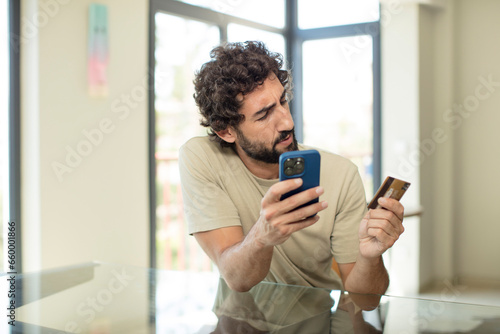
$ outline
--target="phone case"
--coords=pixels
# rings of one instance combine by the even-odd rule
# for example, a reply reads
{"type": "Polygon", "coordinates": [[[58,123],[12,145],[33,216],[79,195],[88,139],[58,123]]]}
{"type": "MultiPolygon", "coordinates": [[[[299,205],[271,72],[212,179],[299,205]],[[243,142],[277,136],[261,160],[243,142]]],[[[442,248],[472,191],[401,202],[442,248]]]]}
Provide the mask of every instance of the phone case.
{"type": "MultiPolygon", "coordinates": [[[[320,182],[320,166],[321,158],[319,152],[316,150],[305,150],[301,151],[292,151],[281,154],[279,161],[279,175],[280,181],[295,178],[302,178],[303,182],[302,186],[286,194],[282,195],[282,200],[307,189],[318,186],[320,182]],[[303,162],[303,168],[299,165],[303,162]]],[[[318,198],[301,206],[302,207],[318,202],[318,198]]]]}

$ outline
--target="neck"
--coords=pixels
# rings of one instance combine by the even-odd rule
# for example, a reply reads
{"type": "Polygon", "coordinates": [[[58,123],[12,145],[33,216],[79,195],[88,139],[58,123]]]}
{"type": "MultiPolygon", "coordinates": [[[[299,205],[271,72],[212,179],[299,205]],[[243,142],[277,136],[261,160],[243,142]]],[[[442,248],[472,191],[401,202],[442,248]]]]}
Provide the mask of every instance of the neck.
{"type": "Polygon", "coordinates": [[[235,150],[238,155],[242,161],[251,173],[256,176],[263,179],[277,179],[279,176],[279,163],[273,164],[267,163],[260,161],[254,159],[250,157],[238,146],[236,146],[235,150]]]}

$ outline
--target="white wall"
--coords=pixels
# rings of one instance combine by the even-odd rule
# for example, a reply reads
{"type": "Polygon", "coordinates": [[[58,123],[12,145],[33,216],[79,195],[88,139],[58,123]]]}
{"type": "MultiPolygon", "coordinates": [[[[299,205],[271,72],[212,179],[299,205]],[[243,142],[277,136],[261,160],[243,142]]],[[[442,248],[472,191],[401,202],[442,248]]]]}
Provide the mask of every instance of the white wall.
{"type": "MultiPolygon", "coordinates": [[[[416,186],[420,192],[419,199],[424,208],[418,231],[419,245],[419,264],[413,269],[418,275],[418,289],[432,284],[445,285],[451,280],[467,285],[500,282],[500,244],[494,240],[500,232],[500,220],[496,213],[496,202],[500,181],[497,176],[500,162],[500,151],[497,146],[500,141],[500,134],[497,127],[500,122],[500,45],[497,41],[500,27],[496,14],[500,12],[500,2],[495,0],[409,1],[397,2],[401,9],[383,29],[383,112],[384,124],[390,124],[398,117],[407,118],[400,125],[407,124],[409,131],[418,130],[418,137],[408,144],[400,144],[400,151],[394,152],[394,135],[384,134],[384,162],[388,167],[398,161],[397,152],[405,154],[410,167],[397,169],[407,178],[415,178],[415,173],[419,175],[416,186]],[[419,117],[415,120],[413,110],[416,106],[419,117]],[[398,65],[402,62],[407,64],[403,70],[398,65]],[[416,88],[413,79],[419,80],[416,88]],[[464,104],[463,110],[456,107],[464,104]],[[491,80],[494,84],[484,84],[491,80]]],[[[404,237],[391,253],[413,246],[404,237]]],[[[406,292],[414,292],[414,287],[407,287],[406,292]]],[[[389,9],[389,0],[383,5],[389,9]]],[[[401,272],[401,266],[392,269],[401,272]]],[[[406,226],[414,223],[406,220],[406,226]]]]}
{"type": "Polygon", "coordinates": [[[22,131],[22,234],[24,270],[29,271],[95,260],[143,266],[149,265],[148,168],[147,86],[145,82],[147,78],[148,2],[143,0],[102,0],[98,2],[108,6],[110,55],[108,71],[109,95],[104,98],[91,98],[87,91],[87,25],[90,0],[24,0],[22,4],[22,131]],[[71,150],[84,152],[80,160],[67,155],[71,150]],[[68,167],[67,173],[54,171],[54,163],[68,167]],[[93,145],[87,137],[85,132],[93,134],[93,145]]]}
{"type": "Polygon", "coordinates": [[[497,237],[500,233],[500,218],[498,214],[498,206],[500,183],[500,150],[498,146],[500,142],[500,44],[498,40],[500,33],[500,21],[497,16],[500,11],[500,2],[495,0],[466,1],[462,0],[456,2],[455,27],[455,90],[456,102],[465,103],[465,111],[460,118],[463,122],[455,129],[455,143],[454,158],[456,189],[455,187],[456,257],[455,262],[456,274],[466,281],[473,280],[500,281],[500,244],[497,237]],[[490,76],[496,84],[492,87],[484,85],[481,78],[488,80],[490,76]],[[478,106],[468,103],[478,101],[478,106]]]}
{"type": "Polygon", "coordinates": [[[500,181],[498,177],[500,154],[497,145],[500,140],[500,135],[496,127],[500,122],[499,106],[500,102],[500,45],[496,42],[500,27],[496,14],[500,12],[500,2],[493,0],[462,0],[448,2],[444,9],[425,9],[422,15],[421,32],[426,32],[428,39],[421,42],[422,50],[429,49],[429,55],[422,55],[422,65],[433,72],[421,78],[422,100],[433,101],[421,110],[421,138],[428,138],[435,129],[445,129],[444,141],[439,143],[422,166],[422,200],[427,212],[422,219],[422,231],[426,231],[421,242],[421,278],[424,285],[429,282],[442,283],[447,279],[455,279],[464,285],[500,281],[500,245],[494,236],[500,233],[500,220],[497,216],[496,210],[500,181]],[[490,75],[496,86],[485,85],[490,75]]]}

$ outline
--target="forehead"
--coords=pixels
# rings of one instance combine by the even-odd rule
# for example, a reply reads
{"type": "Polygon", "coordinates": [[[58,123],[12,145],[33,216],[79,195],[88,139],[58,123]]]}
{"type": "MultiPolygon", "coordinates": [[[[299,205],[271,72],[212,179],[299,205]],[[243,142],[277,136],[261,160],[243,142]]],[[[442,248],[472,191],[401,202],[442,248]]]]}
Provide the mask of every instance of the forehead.
{"type": "Polygon", "coordinates": [[[249,107],[258,108],[256,111],[263,107],[267,106],[269,104],[274,103],[276,99],[280,99],[284,91],[284,87],[276,76],[272,74],[264,81],[262,85],[258,85],[253,91],[249,93],[244,95],[240,93],[237,97],[238,101],[242,102],[240,112],[249,107]]]}

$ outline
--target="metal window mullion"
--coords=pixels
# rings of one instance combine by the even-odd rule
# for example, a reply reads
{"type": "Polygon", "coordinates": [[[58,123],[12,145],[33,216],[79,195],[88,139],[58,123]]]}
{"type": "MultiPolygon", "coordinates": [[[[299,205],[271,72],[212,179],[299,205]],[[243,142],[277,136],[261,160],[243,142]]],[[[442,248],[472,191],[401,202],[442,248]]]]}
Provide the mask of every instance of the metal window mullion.
{"type": "MultiPolygon", "coordinates": [[[[149,8],[148,37],[149,42],[148,55],[148,115],[148,135],[149,139],[148,148],[149,188],[149,254],[150,268],[156,268],[156,250],[157,246],[156,241],[156,162],[155,156],[156,144],[155,146],[156,138],[155,91],[154,89],[155,75],[156,24],[155,19],[156,10],[151,1],[149,8]]],[[[150,312],[149,313],[149,323],[153,327],[156,322],[156,276],[153,271],[149,271],[148,283],[149,297],[148,299],[150,312]]]]}
{"type": "Polygon", "coordinates": [[[150,237],[150,268],[156,268],[156,186],[156,165],[155,152],[156,148],[155,144],[156,138],[156,126],[155,103],[155,75],[156,63],[155,59],[156,37],[156,27],[155,18],[156,10],[151,2],[149,10],[149,23],[148,35],[149,41],[148,64],[149,73],[148,78],[149,89],[148,90],[148,110],[149,118],[148,122],[149,132],[149,143],[148,147],[149,155],[149,186],[150,225],[150,229],[149,233],[150,237]]]}
{"type": "Polygon", "coordinates": [[[379,31],[380,27],[379,22],[366,22],[362,23],[347,25],[326,27],[310,29],[298,29],[298,37],[304,40],[326,39],[331,38],[347,37],[359,35],[379,35],[379,31]]]}
{"type": "Polygon", "coordinates": [[[285,5],[286,20],[285,33],[287,58],[289,63],[287,68],[292,72],[294,88],[293,86],[294,97],[290,103],[291,114],[294,120],[296,138],[299,142],[303,142],[303,84],[302,86],[303,70],[302,40],[298,35],[298,4],[297,0],[286,0],[285,5]]]}
{"type": "Polygon", "coordinates": [[[15,245],[16,247],[15,272],[22,273],[22,251],[21,234],[22,228],[21,223],[21,159],[20,110],[20,50],[21,44],[19,39],[21,35],[20,26],[20,2],[16,0],[10,0],[9,3],[9,69],[10,67],[9,82],[10,89],[9,96],[9,103],[8,120],[9,131],[8,146],[9,164],[8,168],[9,178],[8,192],[9,200],[9,222],[15,222],[16,226],[15,245]]]}
{"type": "Polygon", "coordinates": [[[382,106],[381,97],[381,38],[380,33],[372,35],[373,43],[372,41],[373,55],[373,159],[372,164],[373,168],[372,172],[373,178],[373,193],[377,190],[381,184],[382,180],[382,113],[381,104],[382,106]]]}
{"type": "Polygon", "coordinates": [[[222,25],[220,25],[218,26],[220,35],[220,41],[223,42],[227,42],[228,40],[228,25],[226,24],[222,25]]]}

